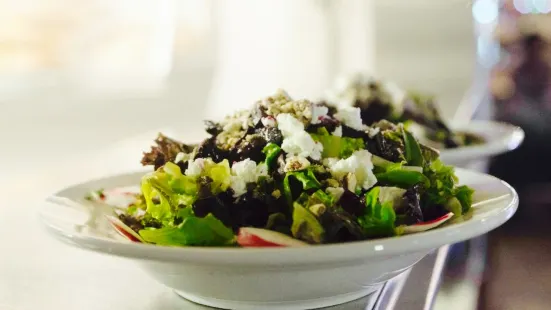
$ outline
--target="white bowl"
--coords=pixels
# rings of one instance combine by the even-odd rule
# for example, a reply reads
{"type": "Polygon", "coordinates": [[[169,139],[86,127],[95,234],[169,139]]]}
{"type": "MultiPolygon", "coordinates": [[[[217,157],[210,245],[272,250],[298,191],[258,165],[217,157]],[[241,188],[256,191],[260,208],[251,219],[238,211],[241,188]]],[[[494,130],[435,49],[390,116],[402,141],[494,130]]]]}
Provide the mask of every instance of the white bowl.
{"type": "MultiPolygon", "coordinates": [[[[89,210],[45,202],[40,217],[48,232],[62,241],[77,247],[132,259],[156,280],[175,290],[180,295],[192,301],[214,307],[235,309],[309,309],[339,304],[363,297],[379,289],[386,281],[407,270],[431,251],[441,246],[465,240],[485,233],[501,225],[513,215],[518,205],[518,197],[514,189],[504,182],[488,175],[456,169],[461,183],[471,185],[476,191],[475,202],[495,198],[476,207],[473,217],[469,220],[417,234],[367,241],[300,248],[234,248],[166,247],[135,243],[119,238],[101,217],[91,219],[89,210]]],[[[67,188],[54,195],[80,201],[89,190],[138,184],[143,172],[108,177],[67,188]]]]}
{"type": "Polygon", "coordinates": [[[440,159],[447,164],[456,165],[462,165],[476,160],[485,159],[489,157],[501,154],[515,149],[523,142],[525,134],[523,130],[519,127],[505,123],[490,121],[470,121],[472,122],[461,124],[456,124],[451,126],[453,130],[474,134],[483,138],[486,141],[480,145],[476,145],[440,150],[440,159]]]}

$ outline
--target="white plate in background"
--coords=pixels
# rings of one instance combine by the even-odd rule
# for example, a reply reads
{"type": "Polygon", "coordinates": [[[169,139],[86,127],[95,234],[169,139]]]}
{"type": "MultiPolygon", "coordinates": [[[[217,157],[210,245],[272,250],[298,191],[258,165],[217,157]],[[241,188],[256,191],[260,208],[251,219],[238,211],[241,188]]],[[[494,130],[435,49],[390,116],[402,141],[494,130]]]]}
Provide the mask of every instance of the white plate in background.
{"type": "Polygon", "coordinates": [[[472,121],[468,123],[452,125],[452,130],[474,134],[483,138],[485,141],[483,144],[447,149],[440,150],[440,159],[447,164],[454,165],[460,165],[474,161],[486,159],[490,157],[511,151],[515,149],[521,144],[524,139],[525,135],[524,131],[519,127],[510,124],[492,121],[472,121]]]}

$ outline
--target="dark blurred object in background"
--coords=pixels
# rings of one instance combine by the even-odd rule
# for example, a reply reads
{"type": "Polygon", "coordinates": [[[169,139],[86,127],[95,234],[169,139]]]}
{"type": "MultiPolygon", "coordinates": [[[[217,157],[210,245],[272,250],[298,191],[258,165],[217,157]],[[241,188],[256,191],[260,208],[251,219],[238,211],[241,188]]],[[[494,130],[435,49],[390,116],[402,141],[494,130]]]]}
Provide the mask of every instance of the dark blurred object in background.
{"type": "Polygon", "coordinates": [[[497,120],[511,123],[522,127],[526,134],[524,142],[517,150],[495,158],[490,165],[490,173],[510,183],[519,193],[520,205],[516,215],[506,224],[489,235],[489,247],[487,272],[479,304],[480,309],[498,310],[519,309],[542,310],[551,308],[551,241],[548,237],[551,230],[551,166],[551,98],[551,44],[551,14],[522,14],[519,5],[522,1],[508,1],[502,11],[497,36],[506,55],[501,63],[495,68],[490,88],[494,95],[496,116],[497,120]]]}

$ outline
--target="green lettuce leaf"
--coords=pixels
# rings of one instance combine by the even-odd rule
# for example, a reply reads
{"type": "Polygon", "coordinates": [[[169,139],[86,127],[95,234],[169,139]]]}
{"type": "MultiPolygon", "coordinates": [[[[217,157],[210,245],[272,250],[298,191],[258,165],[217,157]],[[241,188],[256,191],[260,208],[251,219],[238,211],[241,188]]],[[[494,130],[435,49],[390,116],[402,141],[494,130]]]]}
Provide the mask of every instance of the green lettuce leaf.
{"type": "Polygon", "coordinates": [[[446,210],[453,213],[457,217],[462,215],[462,207],[460,201],[455,197],[453,197],[449,199],[444,206],[446,210]]]}
{"type": "Polygon", "coordinates": [[[363,139],[359,138],[340,137],[332,135],[324,128],[319,128],[317,134],[311,134],[312,138],[316,141],[321,143],[323,146],[322,158],[327,158],[331,157],[336,158],[346,158],[352,155],[355,151],[359,150],[364,149],[364,143],[363,139]]]}
{"type": "Polygon", "coordinates": [[[324,229],[318,220],[313,214],[298,203],[294,203],[293,208],[293,220],[291,228],[292,235],[296,238],[311,243],[318,244],[323,242],[324,233],[324,229]]]}
{"type": "Polygon", "coordinates": [[[141,189],[143,194],[148,215],[166,225],[171,224],[173,221],[177,211],[180,206],[190,206],[197,200],[197,183],[196,179],[182,174],[180,168],[173,163],[167,162],[162,168],[144,176],[141,183],[141,189]]]}
{"type": "Polygon", "coordinates": [[[176,226],[170,226],[157,229],[144,229],[139,231],[140,236],[147,242],[168,246],[221,246],[230,245],[234,242],[235,238],[232,230],[226,226],[210,213],[203,218],[195,217],[190,208],[184,208],[185,212],[179,212],[179,217],[183,218],[182,222],[176,226]]]}
{"type": "Polygon", "coordinates": [[[411,133],[407,131],[402,127],[401,128],[404,140],[405,150],[405,157],[408,165],[417,166],[424,166],[424,160],[420,145],[411,133]]]}
{"type": "Polygon", "coordinates": [[[315,193],[311,195],[311,199],[313,203],[321,203],[325,205],[327,207],[331,207],[335,205],[335,197],[327,193],[320,189],[315,192],[315,193]]]}
{"type": "Polygon", "coordinates": [[[211,188],[212,195],[216,195],[227,190],[230,185],[230,174],[231,176],[230,168],[228,160],[225,159],[219,163],[215,163],[206,159],[203,171],[201,175],[208,177],[212,179],[211,188]]]}
{"type": "Polygon", "coordinates": [[[473,189],[465,185],[464,185],[457,187],[455,190],[455,197],[459,202],[461,205],[463,214],[467,213],[471,208],[472,202],[473,202],[473,198],[472,197],[474,193],[473,189]]]}
{"type": "Polygon", "coordinates": [[[406,189],[420,183],[428,187],[430,183],[428,178],[420,172],[402,169],[397,168],[383,173],[376,174],[376,177],[379,182],[389,186],[394,186],[406,189]]]}
{"type": "Polygon", "coordinates": [[[268,169],[273,169],[277,160],[277,158],[281,152],[282,151],[280,147],[277,144],[273,143],[269,143],[263,148],[262,153],[266,154],[265,164],[267,165],[268,169]]]}
{"type": "Polygon", "coordinates": [[[305,171],[288,172],[285,177],[283,183],[283,188],[284,194],[289,205],[292,206],[293,200],[293,195],[290,184],[290,179],[293,178],[299,181],[302,185],[302,192],[311,189],[317,189],[321,187],[321,183],[317,179],[314,174],[314,173],[310,168],[305,171]]]}
{"type": "Polygon", "coordinates": [[[379,202],[380,187],[375,187],[365,194],[366,207],[365,212],[362,216],[358,217],[358,222],[367,237],[386,237],[395,235],[395,223],[396,217],[391,200],[384,203],[379,202]]]}
{"type": "Polygon", "coordinates": [[[458,181],[452,166],[448,166],[444,164],[439,160],[435,160],[423,171],[429,180],[429,185],[421,200],[424,205],[443,205],[447,203],[449,199],[455,196],[455,190],[454,188],[457,181],[458,181]]]}

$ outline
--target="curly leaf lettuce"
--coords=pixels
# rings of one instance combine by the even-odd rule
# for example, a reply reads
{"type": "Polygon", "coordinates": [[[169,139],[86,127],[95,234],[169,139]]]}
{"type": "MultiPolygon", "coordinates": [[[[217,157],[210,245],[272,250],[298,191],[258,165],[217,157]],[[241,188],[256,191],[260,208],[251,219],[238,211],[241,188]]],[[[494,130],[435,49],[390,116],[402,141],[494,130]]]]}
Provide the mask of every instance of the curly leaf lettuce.
{"type": "Polygon", "coordinates": [[[166,225],[172,223],[179,206],[190,206],[197,200],[197,184],[196,179],[182,174],[180,168],[176,165],[172,163],[167,163],[162,168],[152,173],[148,174],[142,178],[141,187],[146,206],[146,212],[153,218],[166,225]]]}
{"type": "Polygon", "coordinates": [[[169,226],[157,229],[143,229],[139,231],[140,236],[147,242],[159,245],[172,246],[222,246],[234,244],[235,237],[232,230],[224,225],[223,223],[211,214],[202,218],[194,216],[190,207],[181,209],[177,217],[183,221],[179,224],[174,226],[169,226]]]}
{"type": "Polygon", "coordinates": [[[466,185],[463,185],[456,188],[455,189],[455,197],[459,202],[461,205],[462,214],[464,214],[468,212],[471,208],[471,206],[473,202],[473,198],[474,190],[466,185]]]}
{"type": "Polygon", "coordinates": [[[323,242],[324,233],[324,229],[316,217],[309,211],[298,203],[294,203],[293,208],[293,220],[291,228],[292,235],[296,238],[311,243],[318,244],[323,242]]]}
{"type": "Polygon", "coordinates": [[[228,160],[225,159],[219,163],[215,163],[211,160],[204,160],[204,167],[201,175],[209,178],[212,180],[211,185],[211,194],[216,195],[227,190],[230,185],[231,179],[231,172],[228,160]]]}
{"type": "Polygon", "coordinates": [[[422,200],[429,205],[443,205],[451,198],[455,196],[454,188],[455,184],[458,180],[454,172],[454,167],[445,165],[439,160],[435,160],[424,170],[425,174],[429,180],[430,185],[429,185],[422,200]]]}
{"type": "Polygon", "coordinates": [[[395,235],[395,225],[396,215],[391,200],[383,203],[379,202],[380,187],[375,187],[365,194],[366,208],[364,214],[358,217],[358,222],[367,237],[386,237],[395,235]]]}
{"type": "Polygon", "coordinates": [[[423,166],[425,161],[419,144],[412,134],[401,127],[402,134],[404,139],[405,153],[405,157],[408,165],[417,166],[423,166]]]}
{"type": "Polygon", "coordinates": [[[319,182],[311,169],[304,171],[288,172],[285,177],[283,183],[283,191],[288,204],[291,206],[293,202],[293,195],[291,187],[290,179],[293,178],[300,182],[302,186],[302,191],[313,189],[318,189],[321,187],[321,183],[319,182]]]}
{"type": "Polygon", "coordinates": [[[278,157],[282,150],[277,144],[273,143],[269,143],[263,148],[262,153],[266,155],[265,162],[266,166],[270,169],[273,169],[278,157]]]}
{"type": "Polygon", "coordinates": [[[430,182],[428,178],[420,172],[400,168],[398,169],[393,169],[383,173],[376,174],[376,177],[379,182],[390,185],[406,189],[411,187],[417,184],[422,184],[428,187],[430,182]]]}
{"type": "Polygon", "coordinates": [[[359,150],[364,149],[364,143],[363,139],[359,138],[340,137],[332,135],[324,128],[319,128],[317,134],[311,134],[314,141],[319,142],[323,145],[323,149],[322,158],[346,158],[352,155],[355,151],[359,150]]]}

